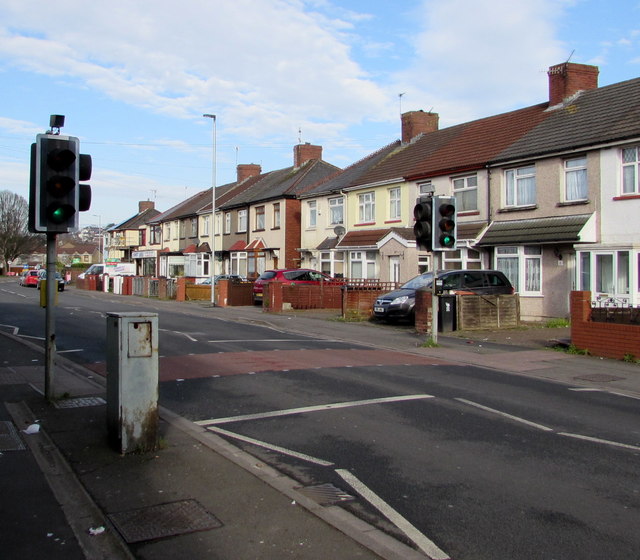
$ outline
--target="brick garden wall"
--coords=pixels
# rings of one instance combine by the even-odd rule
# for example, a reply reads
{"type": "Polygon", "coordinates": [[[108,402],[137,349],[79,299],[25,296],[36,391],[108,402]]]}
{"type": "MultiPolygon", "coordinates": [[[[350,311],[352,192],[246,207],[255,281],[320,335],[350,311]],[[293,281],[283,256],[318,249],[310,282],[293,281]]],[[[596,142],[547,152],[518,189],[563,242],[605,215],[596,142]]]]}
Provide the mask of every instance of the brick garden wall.
{"type": "Polygon", "coordinates": [[[571,341],[576,348],[586,350],[593,355],[618,359],[623,359],[630,354],[636,359],[640,358],[640,326],[622,324],[591,321],[591,291],[572,291],[571,296],[571,341]]]}

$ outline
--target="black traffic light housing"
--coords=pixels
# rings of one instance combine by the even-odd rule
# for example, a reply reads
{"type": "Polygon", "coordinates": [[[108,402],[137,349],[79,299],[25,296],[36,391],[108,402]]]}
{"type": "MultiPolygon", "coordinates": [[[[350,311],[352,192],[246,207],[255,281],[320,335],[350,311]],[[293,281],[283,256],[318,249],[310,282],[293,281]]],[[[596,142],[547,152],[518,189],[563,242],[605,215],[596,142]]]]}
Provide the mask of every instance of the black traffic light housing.
{"type": "Polygon", "coordinates": [[[79,181],[90,179],[92,169],[91,156],[79,153],[79,138],[54,134],[37,134],[35,143],[31,147],[31,170],[29,212],[29,231],[36,233],[65,233],[78,230],[78,212],[89,210],[91,201],[90,185],[81,185],[79,181]]]}
{"type": "Polygon", "coordinates": [[[457,233],[457,209],[455,196],[435,196],[433,204],[433,251],[452,251],[456,250],[457,233]]]}
{"type": "Polygon", "coordinates": [[[417,246],[429,252],[433,250],[433,197],[430,195],[421,195],[416,201],[414,208],[414,216],[415,220],[414,229],[414,233],[417,246]]]}

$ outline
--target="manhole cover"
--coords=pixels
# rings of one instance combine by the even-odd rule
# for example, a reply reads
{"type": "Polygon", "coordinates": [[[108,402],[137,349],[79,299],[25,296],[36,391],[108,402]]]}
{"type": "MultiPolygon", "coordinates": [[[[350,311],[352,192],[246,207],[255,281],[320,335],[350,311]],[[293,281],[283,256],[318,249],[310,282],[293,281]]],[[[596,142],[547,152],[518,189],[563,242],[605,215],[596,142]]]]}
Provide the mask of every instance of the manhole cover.
{"type": "Polygon", "coordinates": [[[0,451],[11,451],[24,450],[25,446],[12,422],[8,421],[0,421],[0,451]]]}
{"type": "Polygon", "coordinates": [[[354,501],[354,497],[336,487],[331,483],[306,487],[297,489],[300,493],[312,499],[321,505],[332,505],[349,501],[354,501]]]}
{"type": "Polygon", "coordinates": [[[55,407],[60,409],[71,408],[87,407],[92,406],[98,406],[106,404],[106,402],[103,398],[99,397],[81,397],[79,398],[64,399],[54,403],[55,407]]]}
{"type": "Polygon", "coordinates": [[[625,378],[615,376],[606,374],[592,374],[590,375],[586,375],[574,378],[574,379],[595,382],[609,382],[613,381],[624,380],[625,378]]]}
{"type": "Polygon", "coordinates": [[[180,501],[112,514],[108,516],[121,534],[127,543],[134,543],[222,527],[222,523],[214,516],[207,511],[195,500],[180,501]]]}

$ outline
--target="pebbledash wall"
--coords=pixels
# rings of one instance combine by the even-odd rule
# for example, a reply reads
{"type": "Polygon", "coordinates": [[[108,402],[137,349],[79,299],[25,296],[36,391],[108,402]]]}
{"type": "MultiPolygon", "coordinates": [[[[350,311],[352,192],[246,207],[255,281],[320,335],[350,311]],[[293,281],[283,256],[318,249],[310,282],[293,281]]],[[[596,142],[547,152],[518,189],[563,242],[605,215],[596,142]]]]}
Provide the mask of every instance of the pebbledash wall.
{"type": "Polygon", "coordinates": [[[631,356],[636,359],[640,359],[640,325],[634,325],[591,321],[591,291],[572,291],[571,296],[571,342],[576,348],[588,351],[590,355],[619,359],[631,356]]]}

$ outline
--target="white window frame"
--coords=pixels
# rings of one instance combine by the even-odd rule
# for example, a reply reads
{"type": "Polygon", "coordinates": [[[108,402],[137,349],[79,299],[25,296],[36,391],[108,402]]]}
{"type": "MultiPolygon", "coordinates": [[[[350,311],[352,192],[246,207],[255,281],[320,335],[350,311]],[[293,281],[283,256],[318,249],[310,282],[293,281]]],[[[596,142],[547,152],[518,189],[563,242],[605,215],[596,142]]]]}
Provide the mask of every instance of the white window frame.
{"type": "Polygon", "coordinates": [[[273,229],[277,229],[280,228],[281,224],[281,207],[280,203],[274,203],[273,206],[273,229]]]}
{"type": "Polygon", "coordinates": [[[377,253],[374,251],[350,251],[349,256],[349,277],[353,279],[374,279],[378,277],[377,272],[377,253]]]}
{"type": "Polygon", "coordinates": [[[202,236],[209,236],[210,234],[210,220],[211,216],[209,215],[204,215],[202,221],[202,236]]]}
{"type": "Polygon", "coordinates": [[[328,202],[329,204],[330,221],[330,225],[342,225],[344,222],[344,197],[340,196],[340,197],[329,198],[328,202]]]}
{"type": "Polygon", "coordinates": [[[266,209],[264,205],[262,205],[255,208],[255,230],[265,230],[265,217],[266,209]]]}
{"type": "Polygon", "coordinates": [[[224,233],[226,234],[230,234],[231,232],[231,212],[226,212],[224,215],[224,233]]]}
{"type": "Polygon", "coordinates": [[[543,251],[541,245],[520,245],[518,246],[497,246],[495,250],[494,265],[495,269],[504,272],[511,282],[516,292],[523,296],[542,296],[543,264],[543,251]]]}
{"type": "Polygon", "coordinates": [[[479,210],[477,201],[478,197],[478,179],[477,174],[465,175],[467,176],[455,177],[452,179],[453,193],[456,198],[458,212],[475,211],[479,210]]]}
{"type": "Polygon", "coordinates": [[[624,195],[629,195],[640,194],[640,147],[629,147],[621,149],[621,161],[622,173],[621,194],[624,195]]]}
{"type": "Polygon", "coordinates": [[[389,220],[397,220],[401,219],[401,188],[399,187],[388,188],[389,200],[389,220]]]}
{"type": "Polygon", "coordinates": [[[375,223],[375,191],[364,193],[358,195],[359,211],[359,223],[375,223]]]}
{"type": "Polygon", "coordinates": [[[318,214],[317,205],[317,200],[307,201],[308,215],[308,227],[313,228],[317,227],[317,218],[318,214]]]}
{"type": "Polygon", "coordinates": [[[237,214],[238,218],[238,225],[237,232],[239,233],[248,231],[247,230],[247,210],[245,209],[241,209],[243,210],[238,210],[237,214]]]}
{"type": "Polygon", "coordinates": [[[580,157],[569,158],[564,161],[564,176],[565,180],[564,199],[567,202],[588,200],[587,165],[587,160],[586,156],[578,156],[580,157]]]}
{"type": "Polygon", "coordinates": [[[537,193],[536,190],[536,172],[535,165],[531,165],[522,167],[505,170],[505,207],[512,207],[531,206],[536,204],[537,193]],[[528,193],[526,192],[528,185],[532,192],[528,193]]]}

